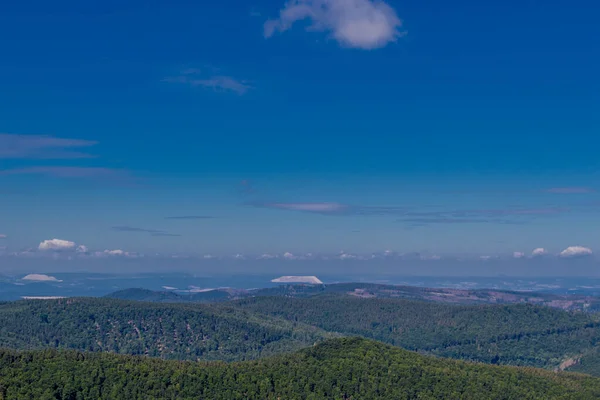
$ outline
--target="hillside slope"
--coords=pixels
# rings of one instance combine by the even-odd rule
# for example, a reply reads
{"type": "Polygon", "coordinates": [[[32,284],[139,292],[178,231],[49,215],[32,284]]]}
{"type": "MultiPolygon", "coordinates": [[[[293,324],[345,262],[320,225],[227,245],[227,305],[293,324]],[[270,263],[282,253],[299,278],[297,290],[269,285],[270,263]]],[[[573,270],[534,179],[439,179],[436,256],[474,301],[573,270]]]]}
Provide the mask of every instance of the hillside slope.
{"type": "Polygon", "coordinates": [[[19,353],[0,349],[0,399],[129,399],[287,399],[388,399],[392,400],[413,399],[483,400],[524,399],[589,399],[600,398],[600,380],[582,375],[550,372],[532,369],[488,366],[428,357],[364,339],[348,338],[328,341],[297,353],[255,361],[231,364],[175,362],[139,357],[71,352],[59,352],[52,350],[19,353]]]}
{"type": "Polygon", "coordinates": [[[583,313],[571,313],[556,309],[525,304],[507,305],[455,305],[400,299],[362,298],[339,295],[325,295],[306,298],[295,298],[276,296],[249,298],[228,303],[223,306],[241,309],[316,326],[328,331],[371,338],[408,349],[445,357],[500,364],[556,368],[566,359],[589,352],[600,340],[600,326],[597,316],[583,313]]]}
{"type": "Polygon", "coordinates": [[[208,305],[167,304],[149,303],[93,298],[70,298],[72,299],[25,301],[0,304],[0,346],[18,349],[31,349],[47,347],[65,348],[89,351],[106,351],[118,353],[147,355],[169,359],[212,360],[240,360],[251,359],[279,352],[296,350],[332,336],[319,329],[279,319],[262,316],[258,318],[248,311],[216,309],[208,305]]]}

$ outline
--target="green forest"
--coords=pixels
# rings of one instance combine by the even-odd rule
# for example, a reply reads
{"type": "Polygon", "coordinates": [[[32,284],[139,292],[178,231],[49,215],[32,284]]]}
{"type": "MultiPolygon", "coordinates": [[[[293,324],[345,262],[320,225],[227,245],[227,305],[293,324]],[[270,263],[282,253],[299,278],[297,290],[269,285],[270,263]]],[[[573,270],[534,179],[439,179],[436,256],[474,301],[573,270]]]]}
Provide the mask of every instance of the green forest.
{"type": "Polygon", "coordinates": [[[402,299],[366,298],[344,295],[327,294],[303,298],[277,296],[257,297],[216,304],[139,302],[105,298],[78,298],[0,303],[0,346],[16,349],[57,348],[159,357],[163,359],[241,361],[297,350],[336,336],[361,336],[419,352],[444,357],[495,364],[539,367],[549,369],[566,368],[600,376],[600,357],[595,349],[600,340],[600,326],[597,315],[526,304],[504,305],[458,305],[402,299]]]}
{"type": "Polygon", "coordinates": [[[35,300],[0,303],[0,346],[16,349],[35,349],[48,347],[152,356],[166,359],[209,360],[246,360],[277,353],[296,350],[334,336],[318,328],[277,318],[264,316],[240,309],[218,309],[209,305],[191,304],[166,304],[126,301],[99,298],[71,298],[54,300],[35,300]]]}
{"type": "MultiPolygon", "coordinates": [[[[250,298],[236,301],[227,305],[237,309],[241,308],[266,315],[284,318],[290,321],[313,325],[328,331],[371,338],[408,349],[439,356],[498,364],[556,368],[566,359],[595,352],[594,348],[600,341],[600,326],[597,315],[578,312],[568,312],[552,308],[527,304],[503,305],[457,305],[401,299],[373,298],[369,299],[340,295],[324,295],[305,298],[296,298],[276,296],[250,298]]],[[[596,368],[589,362],[589,368],[583,367],[582,372],[600,374],[600,368],[596,368]]]]}
{"type": "Polygon", "coordinates": [[[10,350],[0,350],[0,399],[25,400],[172,399],[362,399],[382,399],[399,400],[406,399],[505,400],[591,399],[600,398],[600,379],[569,373],[558,373],[528,368],[503,367],[469,363],[425,356],[373,341],[357,338],[343,338],[330,340],[295,353],[239,363],[208,363],[167,361],[153,358],[70,351],[45,350],[17,352],[10,350]]]}

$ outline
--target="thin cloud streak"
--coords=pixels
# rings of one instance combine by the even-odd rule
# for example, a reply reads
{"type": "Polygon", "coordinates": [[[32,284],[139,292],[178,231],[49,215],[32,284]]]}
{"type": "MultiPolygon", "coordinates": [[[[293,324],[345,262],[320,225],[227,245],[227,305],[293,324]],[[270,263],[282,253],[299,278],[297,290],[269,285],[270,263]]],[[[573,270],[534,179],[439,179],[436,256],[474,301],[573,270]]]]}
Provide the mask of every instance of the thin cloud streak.
{"type": "Polygon", "coordinates": [[[43,166],[36,166],[32,167],[18,168],[12,169],[0,170],[0,175],[43,175],[51,177],[66,178],[119,178],[121,179],[130,177],[128,171],[123,170],[99,167],[79,167],[43,166]]]}
{"type": "Polygon", "coordinates": [[[560,208],[540,208],[536,209],[514,208],[506,209],[457,210],[445,211],[407,212],[402,219],[397,220],[397,222],[407,223],[414,227],[424,226],[432,224],[467,224],[486,223],[512,225],[520,225],[529,222],[534,218],[541,216],[555,215],[569,210],[560,208]]]}
{"type": "Polygon", "coordinates": [[[132,232],[153,233],[157,234],[161,233],[167,233],[167,232],[163,230],[149,229],[136,227],[128,226],[114,226],[110,229],[117,231],[124,232],[132,232]]]}
{"type": "Polygon", "coordinates": [[[487,217],[510,216],[528,216],[551,215],[569,211],[567,208],[538,208],[534,209],[516,208],[510,208],[506,209],[483,209],[440,211],[416,212],[410,212],[406,213],[406,216],[417,217],[429,217],[433,218],[440,217],[456,218],[477,217],[487,217]]]}
{"type": "Polygon", "coordinates": [[[215,91],[233,92],[239,95],[243,95],[253,88],[248,82],[236,79],[230,76],[222,75],[202,75],[202,70],[190,68],[182,71],[180,75],[164,78],[163,81],[168,83],[185,84],[192,86],[198,86],[212,89],[215,91]]]}
{"type": "Polygon", "coordinates": [[[244,205],[260,208],[312,213],[317,214],[333,216],[366,215],[378,215],[405,214],[409,208],[401,206],[377,206],[351,205],[332,202],[296,203],[270,202],[248,202],[244,205]]]}
{"type": "Polygon", "coordinates": [[[34,135],[16,134],[0,133],[0,159],[21,159],[25,158],[34,159],[65,159],[88,158],[93,157],[92,155],[76,151],[74,149],[90,147],[98,143],[94,141],[75,139],[61,138],[45,135],[34,135]]]}
{"type": "Polygon", "coordinates": [[[416,224],[461,224],[480,223],[501,222],[487,219],[472,219],[467,218],[463,219],[441,218],[404,218],[402,219],[398,219],[397,222],[400,222],[416,224]]]}
{"type": "Polygon", "coordinates": [[[212,219],[216,218],[214,216],[202,215],[192,215],[188,216],[171,216],[165,217],[165,219],[176,220],[203,220],[212,219]]]}
{"type": "Polygon", "coordinates": [[[587,187],[554,187],[556,188],[551,188],[546,190],[547,193],[562,194],[586,194],[593,193],[596,191],[591,188],[587,187]]]}
{"type": "Polygon", "coordinates": [[[145,233],[150,234],[150,236],[159,237],[178,237],[183,235],[168,232],[168,231],[156,229],[152,229],[136,227],[124,225],[125,226],[115,226],[111,227],[112,230],[122,232],[145,233]]]}

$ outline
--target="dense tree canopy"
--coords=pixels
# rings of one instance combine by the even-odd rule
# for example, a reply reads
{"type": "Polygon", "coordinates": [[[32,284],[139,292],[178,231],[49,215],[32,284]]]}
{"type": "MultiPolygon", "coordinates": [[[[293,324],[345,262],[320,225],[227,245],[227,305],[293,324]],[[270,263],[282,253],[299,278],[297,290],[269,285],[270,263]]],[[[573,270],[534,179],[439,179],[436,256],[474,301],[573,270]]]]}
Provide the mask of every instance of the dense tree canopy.
{"type": "MultiPolygon", "coordinates": [[[[0,304],[0,346],[18,349],[35,349],[48,347],[152,356],[166,359],[238,361],[297,350],[334,336],[362,336],[423,353],[452,358],[497,364],[569,369],[600,375],[600,355],[595,349],[600,340],[600,328],[597,315],[523,304],[505,305],[460,305],[392,298],[362,298],[340,294],[323,294],[304,297],[272,296],[247,298],[219,304],[175,303],[151,303],[111,299],[77,298],[53,300],[23,301],[0,304]]],[[[143,296],[155,296],[150,292],[143,296]]]]}
{"type": "Polygon", "coordinates": [[[228,303],[227,306],[316,326],[325,330],[375,339],[408,349],[446,357],[478,361],[489,363],[556,368],[568,357],[576,357],[592,350],[600,340],[600,326],[597,315],[564,311],[547,307],[526,304],[504,305],[457,305],[401,299],[367,298],[339,295],[323,295],[304,298],[276,296],[250,298],[228,303]]]}
{"type": "Polygon", "coordinates": [[[309,346],[331,335],[310,326],[265,316],[257,316],[248,310],[218,309],[208,305],[192,304],[167,304],[136,302],[109,299],[89,298],[71,298],[69,299],[20,301],[0,304],[0,346],[18,349],[31,349],[47,347],[65,348],[89,351],[108,351],[117,353],[147,355],[170,359],[211,360],[244,360],[309,346]]]}
{"type": "Polygon", "coordinates": [[[287,399],[383,399],[398,400],[407,399],[482,400],[589,399],[600,398],[600,380],[582,375],[552,372],[525,368],[499,367],[433,358],[364,339],[348,338],[331,340],[296,353],[241,363],[199,363],[168,361],[143,357],[50,350],[18,352],[0,350],[0,399],[70,400],[127,399],[287,399]]]}

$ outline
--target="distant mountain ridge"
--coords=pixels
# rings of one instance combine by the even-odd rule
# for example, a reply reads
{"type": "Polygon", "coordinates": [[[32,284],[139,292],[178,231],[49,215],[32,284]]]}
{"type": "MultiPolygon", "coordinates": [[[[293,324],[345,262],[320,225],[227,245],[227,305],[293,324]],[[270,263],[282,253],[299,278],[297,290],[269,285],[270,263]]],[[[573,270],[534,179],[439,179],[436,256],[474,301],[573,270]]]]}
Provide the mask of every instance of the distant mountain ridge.
{"type": "Polygon", "coordinates": [[[326,285],[316,284],[283,284],[278,287],[252,290],[236,289],[217,289],[201,293],[181,294],[170,291],[161,291],[157,292],[144,289],[127,289],[108,294],[104,297],[144,301],[171,302],[219,302],[250,297],[279,296],[300,297],[308,297],[325,294],[346,294],[357,297],[366,298],[399,298],[467,305],[478,304],[514,304],[527,303],[546,306],[571,311],[577,311],[593,312],[600,311],[600,298],[591,296],[571,295],[562,296],[554,294],[539,292],[529,292],[507,291],[492,289],[476,289],[470,290],[464,289],[432,288],[364,283],[339,283],[326,285]]]}

